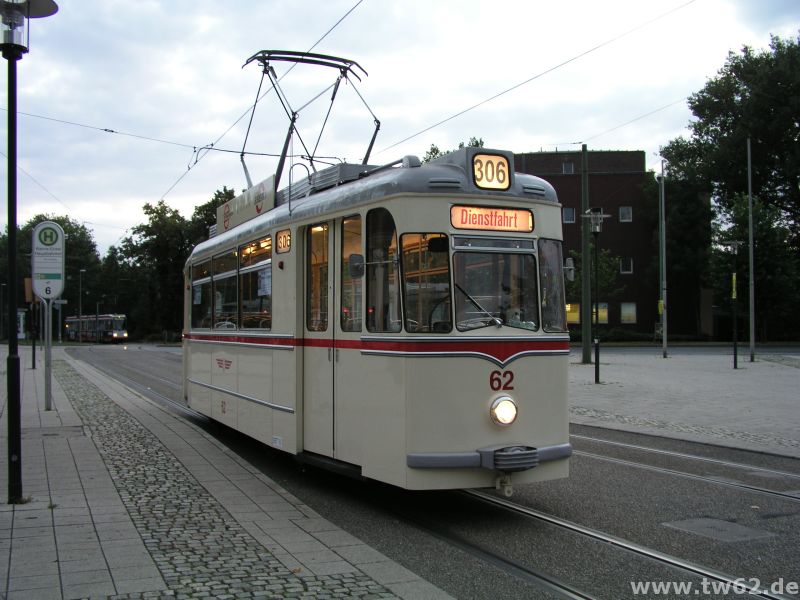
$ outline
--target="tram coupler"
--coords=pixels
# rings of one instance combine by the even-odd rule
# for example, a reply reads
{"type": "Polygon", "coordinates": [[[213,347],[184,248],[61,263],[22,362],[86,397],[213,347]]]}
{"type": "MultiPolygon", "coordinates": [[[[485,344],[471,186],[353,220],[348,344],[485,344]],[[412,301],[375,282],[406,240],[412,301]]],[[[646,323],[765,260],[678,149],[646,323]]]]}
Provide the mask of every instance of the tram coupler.
{"type": "Polygon", "coordinates": [[[498,490],[502,490],[503,495],[508,498],[512,496],[514,491],[511,476],[507,475],[503,475],[496,478],[495,483],[495,488],[498,490]]]}

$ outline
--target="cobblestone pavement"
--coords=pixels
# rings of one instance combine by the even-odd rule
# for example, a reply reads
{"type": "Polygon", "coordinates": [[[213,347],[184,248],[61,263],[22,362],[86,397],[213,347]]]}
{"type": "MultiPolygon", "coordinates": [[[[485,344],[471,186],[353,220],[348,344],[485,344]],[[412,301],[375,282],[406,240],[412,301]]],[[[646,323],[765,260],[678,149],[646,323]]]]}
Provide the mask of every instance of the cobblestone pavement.
{"type": "Polygon", "coordinates": [[[167,585],[168,590],[113,596],[118,599],[164,597],[185,598],[396,598],[394,594],[361,572],[323,576],[293,572],[275,558],[273,554],[250,535],[188,471],[154,435],[64,361],[54,361],[53,373],[88,430],[106,465],[137,530],[167,585]]]}

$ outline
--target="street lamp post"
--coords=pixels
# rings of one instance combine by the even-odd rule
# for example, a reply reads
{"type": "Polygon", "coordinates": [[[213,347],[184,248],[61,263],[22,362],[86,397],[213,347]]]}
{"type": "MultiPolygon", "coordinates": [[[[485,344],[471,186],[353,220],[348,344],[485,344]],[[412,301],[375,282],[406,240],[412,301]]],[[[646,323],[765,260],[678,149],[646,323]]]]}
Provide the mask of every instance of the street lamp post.
{"type": "Polygon", "coordinates": [[[733,368],[738,370],[738,326],[737,319],[738,315],[737,304],[737,263],[738,247],[745,242],[733,240],[731,241],[722,242],[723,245],[731,247],[733,252],[733,261],[731,283],[731,295],[732,317],[733,325],[732,329],[733,345],[733,368]]]}
{"type": "Polygon", "coordinates": [[[595,354],[595,383],[600,384],[599,361],[599,275],[598,265],[599,263],[599,235],[602,230],[603,219],[611,216],[602,213],[602,208],[595,207],[586,211],[582,217],[590,220],[591,231],[594,239],[594,260],[595,290],[594,313],[594,333],[593,337],[595,354]]]}
{"type": "Polygon", "coordinates": [[[4,326],[3,327],[4,320],[3,308],[5,292],[6,284],[2,283],[0,286],[0,340],[3,340],[4,326]]]}
{"type": "Polygon", "coordinates": [[[662,354],[663,358],[668,358],[667,345],[667,318],[668,314],[667,305],[666,247],[665,175],[664,172],[664,162],[662,159],[661,164],[661,175],[657,177],[659,188],[659,225],[658,229],[659,235],[659,285],[660,289],[659,300],[659,309],[661,320],[662,348],[662,354]]]}
{"type": "MultiPolygon", "coordinates": [[[[8,61],[8,173],[8,285],[9,299],[8,303],[9,323],[16,322],[17,296],[17,213],[16,209],[17,197],[17,122],[17,71],[16,64],[28,50],[29,19],[51,16],[57,12],[59,6],[52,0],[0,0],[0,45],[3,57],[8,61]]],[[[7,365],[8,407],[7,411],[8,427],[8,504],[22,502],[20,366],[17,335],[9,335],[7,365]]]]}
{"type": "Polygon", "coordinates": [[[82,329],[83,331],[82,322],[82,275],[87,269],[79,269],[79,284],[78,307],[78,311],[77,338],[78,342],[82,342],[82,329]]]}

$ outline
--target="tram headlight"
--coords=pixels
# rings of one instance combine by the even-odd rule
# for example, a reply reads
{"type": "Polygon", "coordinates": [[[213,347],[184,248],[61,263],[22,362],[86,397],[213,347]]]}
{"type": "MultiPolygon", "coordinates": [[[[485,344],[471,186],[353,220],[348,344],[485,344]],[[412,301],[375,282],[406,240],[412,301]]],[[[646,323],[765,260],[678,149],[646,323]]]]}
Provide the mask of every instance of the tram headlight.
{"type": "Polygon", "coordinates": [[[507,396],[502,396],[495,399],[492,403],[490,410],[490,414],[493,421],[497,424],[503,426],[507,426],[511,424],[516,420],[517,414],[517,407],[513,399],[507,396]]]}

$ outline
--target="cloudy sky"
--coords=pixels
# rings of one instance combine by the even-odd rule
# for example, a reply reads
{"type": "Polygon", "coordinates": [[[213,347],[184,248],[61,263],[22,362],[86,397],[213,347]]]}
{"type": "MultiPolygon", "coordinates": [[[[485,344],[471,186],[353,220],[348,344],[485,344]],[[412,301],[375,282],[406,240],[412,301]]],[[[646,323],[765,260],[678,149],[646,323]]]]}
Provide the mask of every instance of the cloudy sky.
{"type": "MultiPolygon", "coordinates": [[[[225,0],[58,0],[58,14],[31,23],[30,51],[18,64],[19,162],[18,223],[40,213],[64,215],[85,223],[94,233],[101,255],[144,219],[142,206],[163,199],[187,217],[224,185],[240,191],[247,185],[239,158],[262,73],[257,63],[241,68],[248,57],[263,49],[312,51],[356,60],[369,74],[342,86],[316,154],[360,163],[373,131],[373,112],[382,124],[370,163],[383,165],[407,154],[423,155],[433,142],[446,150],[473,136],[482,137],[488,147],[522,151],[579,149],[581,141],[594,150],[645,150],[649,168],[659,168],[658,148],[685,132],[691,116],[684,102],[723,66],[729,51],[738,52],[743,45],[767,49],[771,34],[796,38],[800,29],[800,0],[575,0],[567,3],[524,0],[225,0]],[[213,142],[215,151],[201,151],[213,142]]],[[[259,154],[279,154],[289,120],[272,92],[259,101],[245,150],[259,154]]],[[[288,63],[273,63],[289,102],[297,110],[333,83],[337,74],[333,69],[300,67],[287,74],[288,63]]],[[[328,93],[299,113],[298,126],[307,145],[313,147],[328,105],[328,93]]],[[[0,227],[7,226],[6,194],[7,70],[0,66],[3,203],[0,227]]],[[[276,159],[251,154],[245,160],[255,183],[274,173],[276,159]]]]}

